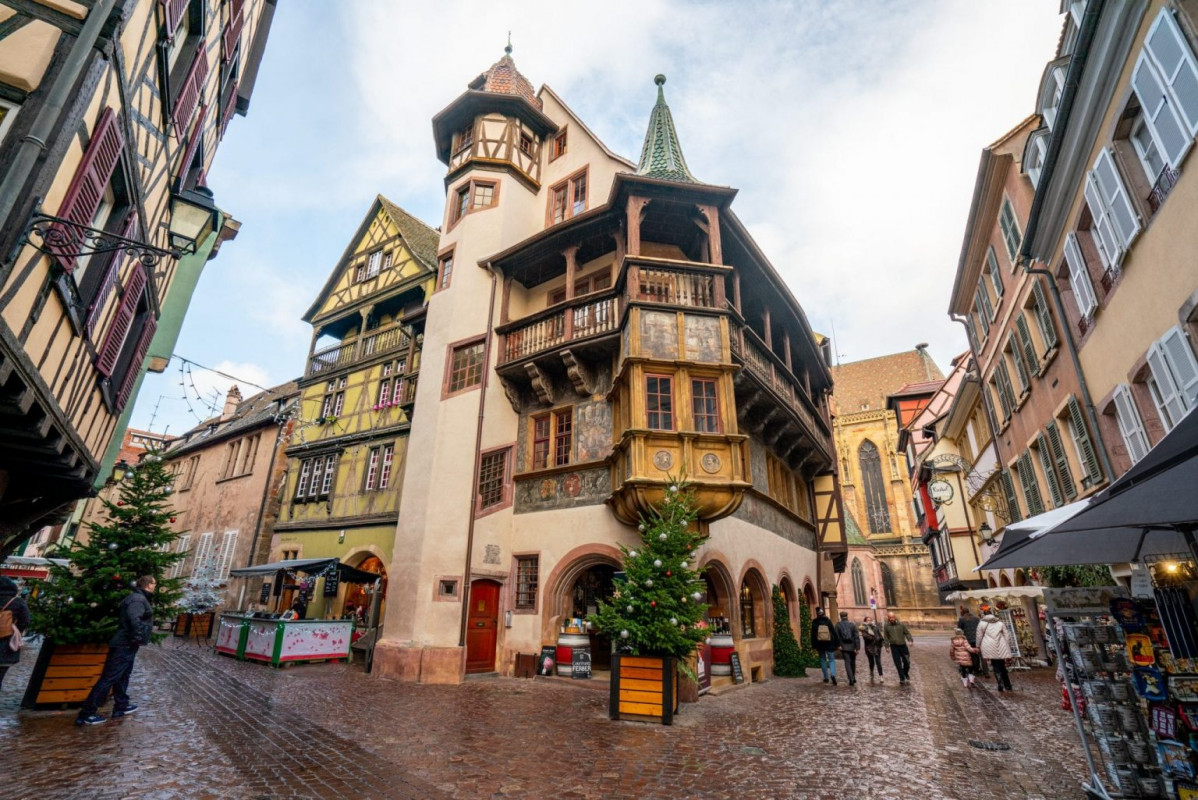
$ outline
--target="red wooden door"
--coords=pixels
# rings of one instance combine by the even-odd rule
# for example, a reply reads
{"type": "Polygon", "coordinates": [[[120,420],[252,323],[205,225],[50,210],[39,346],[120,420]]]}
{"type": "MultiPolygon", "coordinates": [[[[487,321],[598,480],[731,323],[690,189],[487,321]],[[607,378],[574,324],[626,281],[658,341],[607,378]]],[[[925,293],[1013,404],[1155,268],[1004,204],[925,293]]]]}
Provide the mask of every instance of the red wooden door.
{"type": "Polygon", "coordinates": [[[466,673],[491,672],[495,670],[495,658],[498,629],[499,583],[488,580],[479,580],[472,583],[470,591],[466,641],[467,647],[466,673]]]}

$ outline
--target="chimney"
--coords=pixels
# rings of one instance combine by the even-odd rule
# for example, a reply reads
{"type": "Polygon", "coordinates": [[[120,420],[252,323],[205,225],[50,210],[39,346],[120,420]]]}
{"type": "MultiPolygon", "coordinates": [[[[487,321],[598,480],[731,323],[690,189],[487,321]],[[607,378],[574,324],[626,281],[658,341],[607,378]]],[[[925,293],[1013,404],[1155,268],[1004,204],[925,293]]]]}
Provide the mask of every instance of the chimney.
{"type": "Polygon", "coordinates": [[[238,406],[242,401],[242,396],[239,388],[236,384],[231,387],[226,396],[224,408],[222,414],[222,419],[227,419],[233,416],[238,406]]]}

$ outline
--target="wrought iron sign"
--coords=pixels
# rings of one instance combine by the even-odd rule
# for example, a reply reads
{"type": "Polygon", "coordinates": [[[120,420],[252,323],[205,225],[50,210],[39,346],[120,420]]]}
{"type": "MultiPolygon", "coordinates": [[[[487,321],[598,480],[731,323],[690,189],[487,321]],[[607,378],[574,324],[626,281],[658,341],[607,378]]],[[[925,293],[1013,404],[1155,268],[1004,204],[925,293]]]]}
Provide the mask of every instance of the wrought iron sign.
{"type": "Polygon", "coordinates": [[[37,250],[48,255],[66,258],[76,258],[104,253],[124,252],[128,255],[137,259],[148,268],[153,268],[165,257],[180,258],[182,252],[159,248],[149,244],[117,235],[113,233],[84,226],[66,219],[45,214],[39,208],[34,210],[26,234],[25,241],[37,250]]]}

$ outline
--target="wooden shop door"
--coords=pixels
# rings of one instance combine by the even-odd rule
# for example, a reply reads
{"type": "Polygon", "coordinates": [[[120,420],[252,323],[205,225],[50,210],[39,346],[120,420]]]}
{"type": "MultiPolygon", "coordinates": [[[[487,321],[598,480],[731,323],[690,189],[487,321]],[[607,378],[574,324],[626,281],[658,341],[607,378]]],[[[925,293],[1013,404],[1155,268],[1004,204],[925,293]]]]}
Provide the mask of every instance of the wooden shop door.
{"type": "Polygon", "coordinates": [[[491,672],[495,670],[495,658],[498,631],[499,583],[489,580],[477,580],[472,583],[470,590],[466,640],[467,652],[466,673],[491,672]]]}

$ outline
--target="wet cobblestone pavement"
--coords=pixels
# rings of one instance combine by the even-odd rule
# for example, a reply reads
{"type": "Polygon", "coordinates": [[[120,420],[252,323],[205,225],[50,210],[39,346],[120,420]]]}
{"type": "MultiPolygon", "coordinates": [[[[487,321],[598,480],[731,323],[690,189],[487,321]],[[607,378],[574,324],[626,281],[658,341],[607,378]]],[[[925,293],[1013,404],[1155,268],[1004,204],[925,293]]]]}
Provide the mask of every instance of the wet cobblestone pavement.
{"type": "Polygon", "coordinates": [[[1080,798],[1085,765],[1070,714],[1061,711],[1053,670],[1014,673],[1015,693],[998,695],[988,687],[966,692],[947,658],[947,639],[929,637],[916,640],[912,685],[899,686],[890,670],[885,684],[830,687],[815,678],[771,680],[684,705],[673,727],[611,721],[606,718],[606,692],[554,680],[483,679],[455,687],[408,685],[372,678],[353,665],[321,664],[278,670],[216,656],[209,650],[176,641],[141,651],[130,692],[142,710],[129,718],[84,729],[73,725],[74,712],[24,712],[17,708],[35,653],[27,652],[0,692],[0,760],[6,798],[872,798],[1080,798]],[[969,739],[1007,743],[1011,750],[988,752],[969,746],[969,739]]]}

